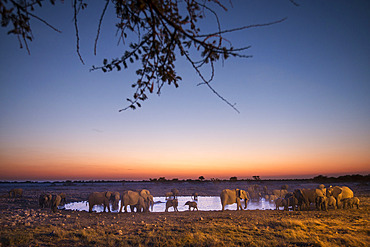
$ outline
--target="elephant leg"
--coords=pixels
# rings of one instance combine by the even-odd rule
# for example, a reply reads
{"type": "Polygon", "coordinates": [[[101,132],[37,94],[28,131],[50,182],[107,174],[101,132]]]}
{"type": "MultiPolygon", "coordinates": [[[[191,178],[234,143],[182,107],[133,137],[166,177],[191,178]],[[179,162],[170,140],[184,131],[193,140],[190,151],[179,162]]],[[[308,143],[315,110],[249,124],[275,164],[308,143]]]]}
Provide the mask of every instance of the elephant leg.
{"type": "Polygon", "coordinates": [[[240,200],[238,200],[237,203],[237,210],[240,210],[238,209],[243,210],[243,208],[242,208],[240,200]]]}

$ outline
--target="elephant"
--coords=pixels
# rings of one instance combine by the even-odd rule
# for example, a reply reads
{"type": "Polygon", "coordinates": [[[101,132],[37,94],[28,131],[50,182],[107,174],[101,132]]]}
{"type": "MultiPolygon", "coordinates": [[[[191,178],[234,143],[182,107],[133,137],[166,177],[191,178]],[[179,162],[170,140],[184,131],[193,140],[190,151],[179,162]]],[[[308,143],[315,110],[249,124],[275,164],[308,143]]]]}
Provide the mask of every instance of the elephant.
{"type": "Polygon", "coordinates": [[[359,208],[360,201],[358,197],[353,197],[352,199],[351,197],[352,207],[356,206],[358,210],[359,208]]]}
{"type": "Polygon", "coordinates": [[[353,192],[349,187],[345,186],[339,187],[341,186],[336,186],[334,187],[330,186],[327,190],[327,196],[334,196],[334,197],[336,200],[337,204],[337,208],[342,208],[341,202],[343,199],[355,197],[353,192]]]}
{"type": "Polygon", "coordinates": [[[328,209],[328,204],[329,200],[328,197],[324,196],[318,196],[316,199],[316,206],[317,210],[327,211],[328,209]]]}
{"type": "Polygon", "coordinates": [[[323,207],[327,208],[327,205],[326,206],[322,204],[327,204],[327,199],[326,200],[327,194],[326,190],[325,185],[321,184],[315,190],[316,195],[315,202],[316,209],[321,210],[323,210],[323,207]],[[321,198],[322,197],[324,198],[321,198]]]}
{"type": "Polygon", "coordinates": [[[330,197],[326,197],[326,199],[328,202],[328,207],[334,207],[332,208],[337,209],[336,199],[332,196],[328,196],[330,197]]]}
{"type": "Polygon", "coordinates": [[[316,189],[295,189],[293,193],[296,198],[297,198],[298,202],[298,206],[300,210],[304,209],[309,210],[310,204],[312,203],[316,203],[316,197],[317,197],[316,193],[316,189]]]}
{"type": "Polygon", "coordinates": [[[60,195],[53,195],[51,201],[51,208],[54,213],[57,211],[58,207],[59,206],[62,199],[60,195]]]}
{"type": "Polygon", "coordinates": [[[62,192],[62,193],[59,194],[59,195],[61,198],[61,204],[66,204],[66,194],[62,192]]]}
{"type": "Polygon", "coordinates": [[[192,207],[194,212],[195,208],[198,212],[197,202],[193,201],[188,201],[184,204],[189,206],[189,211],[190,211],[192,207]]]}
{"type": "Polygon", "coordinates": [[[168,212],[168,208],[173,207],[175,212],[178,212],[178,199],[169,199],[168,201],[167,199],[165,212],[168,212]]]}
{"type": "Polygon", "coordinates": [[[274,201],[278,199],[279,198],[275,195],[265,195],[265,197],[264,197],[266,201],[274,202],[274,201]]]}
{"type": "Polygon", "coordinates": [[[141,196],[143,197],[146,205],[146,209],[147,207],[148,211],[150,206],[153,211],[154,201],[153,196],[151,195],[149,190],[145,189],[143,189],[138,191],[140,195],[141,196]]]}
{"type": "Polygon", "coordinates": [[[356,206],[358,210],[359,208],[359,202],[360,202],[358,197],[354,197],[350,198],[346,198],[342,200],[343,204],[343,208],[348,209],[346,208],[351,209],[355,207],[353,206],[356,206]]]}
{"type": "Polygon", "coordinates": [[[259,201],[262,196],[260,192],[259,191],[259,185],[255,184],[256,185],[252,185],[248,187],[247,192],[248,192],[250,196],[250,200],[253,201],[259,201]]]}
{"type": "Polygon", "coordinates": [[[199,200],[198,199],[198,194],[199,193],[196,192],[192,193],[192,199],[195,201],[199,200]]]}
{"type": "Polygon", "coordinates": [[[14,197],[15,199],[17,196],[22,197],[23,195],[23,189],[19,188],[13,188],[15,189],[11,189],[8,193],[10,198],[14,197]]]}
{"type": "Polygon", "coordinates": [[[176,199],[178,197],[179,193],[178,189],[174,188],[170,191],[173,193],[173,198],[176,199]]]}
{"type": "Polygon", "coordinates": [[[112,210],[115,211],[119,209],[120,193],[118,192],[112,192],[109,200],[110,204],[112,204],[112,210]]]}
{"type": "Polygon", "coordinates": [[[285,196],[288,192],[288,190],[284,189],[276,189],[272,191],[272,194],[277,196],[279,198],[284,198],[285,196]]]}
{"type": "Polygon", "coordinates": [[[124,192],[121,197],[121,206],[119,212],[122,212],[122,208],[124,207],[124,212],[127,212],[127,206],[130,206],[132,213],[135,206],[138,212],[145,212],[149,210],[150,209],[146,206],[148,205],[146,202],[144,197],[140,195],[140,192],[138,191],[133,191],[129,190],[124,192]]]}
{"type": "Polygon", "coordinates": [[[287,200],[284,198],[279,198],[275,200],[276,210],[279,210],[280,207],[284,207],[285,210],[288,206],[287,207],[288,203],[287,200]]]}
{"type": "Polygon", "coordinates": [[[295,211],[298,206],[298,200],[294,195],[292,192],[290,192],[286,194],[284,199],[286,200],[286,205],[287,203],[285,210],[289,210],[289,206],[291,206],[293,211],[295,211]]]}
{"type": "Polygon", "coordinates": [[[103,205],[104,207],[103,212],[105,212],[105,209],[108,208],[108,212],[110,212],[110,208],[109,203],[112,193],[113,192],[107,191],[105,192],[93,192],[89,195],[88,199],[89,205],[89,212],[91,213],[94,205],[103,205]]]}
{"type": "Polygon", "coordinates": [[[265,186],[263,188],[263,194],[266,195],[270,194],[268,190],[268,188],[269,187],[265,186]]]}
{"type": "Polygon", "coordinates": [[[46,208],[51,207],[52,194],[51,196],[51,194],[47,195],[49,194],[41,194],[39,197],[39,204],[40,208],[46,208]]]}
{"type": "Polygon", "coordinates": [[[173,198],[173,192],[169,192],[165,193],[165,200],[167,200],[173,198]]]}
{"type": "Polygon", "coordinates": [[[222,191],[220,195],[222,207],[222,210],[223,212],[226,205],[231,204],[237,203],[237,210],[243,210],[240,200],[243,199],[245,200],[245,210],[247,207],[247,203],[250,198],[249,194],[245,190],[235,189],[233,190],[227,189],[222,190],[222,191]]]}

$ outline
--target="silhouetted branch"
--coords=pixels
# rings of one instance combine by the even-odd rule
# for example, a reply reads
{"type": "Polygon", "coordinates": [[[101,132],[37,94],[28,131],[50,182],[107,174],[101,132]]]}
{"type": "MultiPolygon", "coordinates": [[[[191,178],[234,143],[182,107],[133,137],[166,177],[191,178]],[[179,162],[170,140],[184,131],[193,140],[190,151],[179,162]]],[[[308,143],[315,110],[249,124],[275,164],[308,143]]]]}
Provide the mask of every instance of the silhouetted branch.
{"type": "Polygon", "coordinates": [[[261,24],[257,24],[249,25],[232,29],[225,30],[214,33],[209,34],[205,34],[196,36],[197,37],[206,37],[218,35],[227,33],[239,31],[243,30],[257,27],[261,27],[268,26],[280,23],[286,20],[288,18],[286,17],[279,20],[267,23],[261,24]]]}
{"type": "Polygon", "coordinates": [[[94,47],[94,55],[96,55],[96,51],[98,39],[100,34],[100,30],[102,23],[103,18],[105,14],[107,8],[109,4],[109,1],[111,0],[106,0],[106,4],[105,5],[99,21],[99,23],[96,37],[94,47]]]}
{"type": "Polygon", "coordinates": [[[80,53],[79,42],[79,33],[77,21],[77,15],[78,11],[77,6],[77,0],[74,0],[73,6],[74,8],[74,22],[76,38],[76,51],[82,64],[84,64],[84,62],[80,53]]]}

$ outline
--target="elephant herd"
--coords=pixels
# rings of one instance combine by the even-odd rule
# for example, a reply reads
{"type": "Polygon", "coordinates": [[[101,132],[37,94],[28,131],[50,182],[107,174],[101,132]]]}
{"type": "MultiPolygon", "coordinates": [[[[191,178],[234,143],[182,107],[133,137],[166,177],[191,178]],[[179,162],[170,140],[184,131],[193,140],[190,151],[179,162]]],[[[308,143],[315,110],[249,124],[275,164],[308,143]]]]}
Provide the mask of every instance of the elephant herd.
{"type": "Polygon", "coordinates": [[[277,210],[284,206],[284,210],[289,210],[290,208],[293,210],[309,210],[311,205],[314,204],[316,209],[326,211],[330,208],[337,209],[342,209],[359,208],[360,201],[358,197],[354,197],[353,191],[347,186],[331,186],[326,189],[324,185],[320,185],[316,188],[312,189],[296,189],[292,192],[288,192],[288,186],[286,185],[280,189],[268,191],[266,185],[261,192],[258,185],[254,185],[245,190],[238,189],[230,190],[226,189],[222,191],[220,196],[221,197],[222,212],[227,204],[237,204],[237,210],[242,210],[241,200],[244,200],[245,205],[243,209],[246,209],[249,200],[259,201],[262,197],[267,201],[274,202],[277,210]]]}
{"type": "Polygon", "coordinates": [[[122,193],[122,195],[118,192],[113,192],[109,191],[103,192],[93,192],[89,195],[88,199],[89,207],[89,212],[92,212],[93,206],[98,205],[103,205],[103,210],[105,213],[106,207],[109,213],[110,211],[110,205],[112,205],[112,210],[118,210],[122,212],[123,207],[125,212],[127,212],[127,208],[129,205],[131,212],[137,211],[135,212],[148,212],[149,208],[153,209],[154,202],[153,197],[147,189],[143,189],[138,191],[133,191],[129,190],[122,193]],[[119,202],[121,199],[121,205],[119,209],[119,202]]]}
{"type": "MultiPolygon", "coordinates": [[[[129,205],[131,212],[149,212],[149,209],[153,210],[154,202],[153,196],[148,189],[141,189],[141,190],[135,191],[130,190],[126,191],[121,194],[118,192],[112,192],[108,191],[104,192],[94,192],[90,194],[88,198],[89,208],[89,212],[92,212],[93,207],[96,205],[103,205],[103,212],[107,211],[110,212],[110,206],[112,206],[112,210],[117,210],[121,213],[123,208],[125,213],[129,205]],[[119,201],[121,201],[121,205],[118,209],[119,201]]],[[[178,211],[178,199],[179,191],[176,189],[172,189],[171,192],[165,193],[166,203],[166,207],[165,212],[168,212],[169,207],[173,207],[174,211],[178,211]]],[[[198,210],[197,203],[193,201],[191,203],[190,201],[185,204],[189,206],[189,210],[192,208],[198,210]]],[[[195,193],[191,196],[196,200],[198,195],[199,194],[195,193]]]]}
{"type": "MultiPolygon", "coordinates": [[[[50,194],[44,193],[39,196],[39,204],[40,208],[51,208],[53,212],[57,211],[58,206],[66,203],[66,195],[65,193],[55,194],[50,194]]],[[[12,189],[8,192],[9,198],[13,198],[22,197],[23,195],[23,189],[19,188],[15,188],[13,189],[12,189]]]]}
{"type": "Polygon", "coordinates": [[[310,204],[314,204],[317,210],[322,210],[326,211],[330,208],[337,209],[359,208],[360,201],[358,197],[354,197],[354,193],[349,187],[345,186],[336,186],[327,188],[323,185],[319,185],[316,189],[298,189],[294,190],[292,198],[295,198],[295,202],[298,204],[294,204],[293,211],[296,207],[301,210],[309,209],[310,204]]]}
{"type": "Polygon", "coordinates": [[[66,195],[65,193],[55,194],[48,194],[44,193],[39,196],[39,204],[40,208],[51,208],[54,213],[57,211],[58,206],[66,203],[66,195]]]}
{"type": "MultiPolygon", "coordinates": [[[[276,205],[276,211],[282,207],[286,210],[309,210],[312,204],[318,210],[326,211],[329,209],[342,209],[359,208],[360,201],[358,197],[355,197],[353,192],[348,186],[331,186],[326,189],[324,185],[320,185],[316,188],[310,189],[300,188],[289,193],[287,185],[275,190],[269,191],[266,186],[261,190],[258,185],[252,185],[245,190],[239,189],[223,189],[220,195],[222,210],[223,212],[226,205],[237,203],[237,210],[247,209],[248,201],[258,201],[262,198],[276,205]],[[244,208],[240,201],[244,200],[244,208]]],[[[153,211],[154,201],[154,197],[147,188],[135,191],[131,190],[125,191],[123,193],[107,191],[103,192],[93,192],[88,196],[89,210],[90,213],[95,205],[103,205],[103,211],[115,211],[122,212],[122,208],[127,213],[129,206],[131,212],[146,212],[153,211]],[[121,200],[121,206],[118,205],[121,200]]],[[[39,206],[42,208],[51,208],[53,212],[56,212],[58,206],[66,203],[66,196],[64,193],[56,194],[46,194],[44,193],[39,196],[39,206]]],[[[172,206],[174,211],[178,211],[178,199],[179,191],[173,188],[170,192],[165,193],[166,203],[165,213],[172,206]]],[[[198,193],[192,193],[192,200],[184,204],[189,206],[189,210],[198,210],[197,202],[198,198],[198,193]]],[[[22,197],[23,193],[23,189],[13,189],[9,191],[9,197],[22,197]]]]}
{"type": "Polygon", "coordinates": [[[276,210],[283,206],[285,210],[293,209],[291,210],[309,210],[311,205],[314,205],[317,210],[321,210],[326,211],[331,208],[334,209],[340,209],[359,208],[360,201],[358,197],[354,197],[354,193],[349,187],[345,186],[331,186],[327,188],[322,184],[316,188],[310,189],[296,189],[292,192],[288,192],[284,195],[275,200],[276,210]]]}

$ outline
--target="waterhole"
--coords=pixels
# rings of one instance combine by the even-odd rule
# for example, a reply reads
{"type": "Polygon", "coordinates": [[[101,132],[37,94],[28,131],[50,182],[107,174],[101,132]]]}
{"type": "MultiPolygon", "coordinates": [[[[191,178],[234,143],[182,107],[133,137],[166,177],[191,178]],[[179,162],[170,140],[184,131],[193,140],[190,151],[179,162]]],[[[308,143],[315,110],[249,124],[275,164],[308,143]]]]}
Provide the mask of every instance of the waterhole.
{"type": "MultiPolygon", "coordinates": [[[[198,209],[202,211],[213,211],[222,209],[220,197],[218,196],[199,196],[197,201],[198,209]]],[[[247,205],[247,210],[257,210],[255,209],[264,210],[275,209],[275,204],[263,199],[257,202],[253,201],[249,201],[247,205]]],[[[80,202],[74,202],[64,205],[64,209],[68,210],[87,211],[89,210],[88,201],[82,201],[80,202]]],[[[152,212],[165,212],[166,202],[165,197],[154,197],[154,206],[152,212]]],[[[189,206],[184,204],[188,201],[193,201],[190,196],[178,196],[178,211],[185,211],[189,210],[189,206]]],[[[93,207],[93,212],[103,212],[103,206],[97,205],[93,207]]],[[[235,203],[230,205],[226,205],[225,210],[236,210],[237,204],[235,203]]],[[[168,211],[170,212],[174,211],[173,207],[170,207],[168,211]]],[[[244,201],[242,201],[242,205],[244,209],[244,201]]],[[[130,211],[129,206],[126,210],[130,211]]],[[[116,210],[111,212],[117,212],[116,210]]],[[[120,207],[121,202],[119,202],[120,207]]]]}

